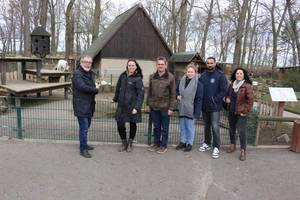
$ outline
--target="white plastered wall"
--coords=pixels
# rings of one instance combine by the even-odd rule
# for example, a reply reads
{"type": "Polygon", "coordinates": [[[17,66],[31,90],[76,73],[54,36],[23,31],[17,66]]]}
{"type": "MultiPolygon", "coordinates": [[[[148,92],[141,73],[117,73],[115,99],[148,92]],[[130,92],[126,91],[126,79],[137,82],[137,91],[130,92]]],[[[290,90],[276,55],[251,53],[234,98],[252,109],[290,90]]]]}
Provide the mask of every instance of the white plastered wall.
{"type": "MultiPolygon", "coordinates": [[[[99,69],[101,80],[105,80],[105,81],[110,83],[112,79],[112,85],[115,85],[119,76],[126,68],[127,59],[119,59],[113,58],[111,59],[107,58],[103,58],[101,61],[101,69],[99,69]]],[[[147,88],[149,80],[149,75],[155,72],[156,70],[156,62],[154,61],[144,60],[140,60],[136,59],[142,69],[144,78],[143,79],[144,84],[147,88]]]]}

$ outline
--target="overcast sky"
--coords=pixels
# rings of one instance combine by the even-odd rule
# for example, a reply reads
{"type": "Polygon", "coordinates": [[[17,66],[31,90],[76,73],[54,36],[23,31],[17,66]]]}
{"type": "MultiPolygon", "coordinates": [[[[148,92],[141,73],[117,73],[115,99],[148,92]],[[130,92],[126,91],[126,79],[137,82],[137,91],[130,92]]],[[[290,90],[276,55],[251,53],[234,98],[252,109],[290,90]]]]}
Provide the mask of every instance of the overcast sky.
{"type": "Polygon", "coordinates": [[[110,0],[113,2],[117,5],[124,5],[128,8],[132,7],[132,6],[138,2],[140,1],[138,0],[110,0]]]}

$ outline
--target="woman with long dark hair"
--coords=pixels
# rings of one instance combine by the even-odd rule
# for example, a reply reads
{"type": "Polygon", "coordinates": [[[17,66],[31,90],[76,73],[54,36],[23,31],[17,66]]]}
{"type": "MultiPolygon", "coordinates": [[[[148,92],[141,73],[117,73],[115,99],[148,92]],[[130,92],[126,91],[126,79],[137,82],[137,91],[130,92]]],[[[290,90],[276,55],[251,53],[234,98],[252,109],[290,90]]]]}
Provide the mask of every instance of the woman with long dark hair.
{"type": "Polygon", "coordinates": [[[229,113],[228,117],[230,129],[229,131],[230,135],[230,140],[231,144],[226,153],[233,153],[236,149],[236,130],[239,134],[241,150],[239,158],[242,161],[246,160],[246,152],[247,136],[246,132],[247,122],[247,116],[252,109],[253,105],[253,95],[252,82],[250,79],[246,70],[242,68],[236,68],[233,72],[231,76],[231,83],[229,87],[226,95],[225,100],[228,104],[229,113]]]}
{"type": "Polygon", "coordinates": [[[141,122],[141,108],[143,103],[144,95],[144,88],[142,78],[143,78],[142,71],[139,65],[135,59],[129,59],[127,62],[126,69],[119,77],[116,87],[115,95],[113,101],[118,103],[117,109],[115,117],[117,124],[118,132],[122,141],[122,143],[119,149],[120,152],[124,151],[131,152],[132,150],[132,144],[135,137],[137,128],[136,123],[141,122]],[[128,122],[130,123],[129,139],[127,140],[125,123],[128,122]]]}

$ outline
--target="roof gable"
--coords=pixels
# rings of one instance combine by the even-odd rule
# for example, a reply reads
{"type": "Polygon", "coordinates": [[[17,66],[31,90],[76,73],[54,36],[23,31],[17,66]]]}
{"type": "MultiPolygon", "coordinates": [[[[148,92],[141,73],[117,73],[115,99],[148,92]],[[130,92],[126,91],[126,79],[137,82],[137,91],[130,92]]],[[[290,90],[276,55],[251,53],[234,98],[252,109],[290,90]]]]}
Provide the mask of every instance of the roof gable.
{"type": "Polygon", "coordinates": [[[182,62],[187,63],[185,62],[190,62],[194,60],[196,60],[200,62],[203,62],[204,64],[204,61],[198,52],[194,51],[190,51],[188,52],[179,52],[175,53],[170,57],[169,62],[178,62],[176,63],[182,62]]]}
{"type": "Polygon", "coordinates": [[[110,41],[126,23],[134,14],[140,10],[144,13],[145,17],[150,21],[152,27],[155,31],[155,32],[162,42],[162,43],[165,47],[171,56],[172,52],[166,42],[158,30],[149,16],[146,11],[141,4],[138,4],[116,17],[113,21],[93,43],[84,53],[85,54],[90,56],[94,59],[99,53],[110,41]]]}

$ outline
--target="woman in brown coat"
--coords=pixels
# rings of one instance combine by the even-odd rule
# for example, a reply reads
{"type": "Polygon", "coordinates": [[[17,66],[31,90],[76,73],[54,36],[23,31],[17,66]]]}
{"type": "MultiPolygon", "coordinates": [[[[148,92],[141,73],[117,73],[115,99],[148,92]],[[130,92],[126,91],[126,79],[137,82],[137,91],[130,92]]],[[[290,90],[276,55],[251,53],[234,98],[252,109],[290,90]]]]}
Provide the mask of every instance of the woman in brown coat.
{"type": "Polygon", "coordinates": [[[246,70],[242,68],[236,68],[233,72],[231,76],[231,83],[228,89],[227,94],[225,100],[228,104],[229,116],[228,115],[230,130],[230,139],[231,143],[230,147],[226,152],[230,153],[234,152],[236,148],[236,129],[239,135],[241,148],[240,159],[243,162],[246,158],[246,152],[247,136],[246,132],[247,122],[247,116],[252,109],[253,103],[253,97],[252,82],[250,79],[246,70]]]}

